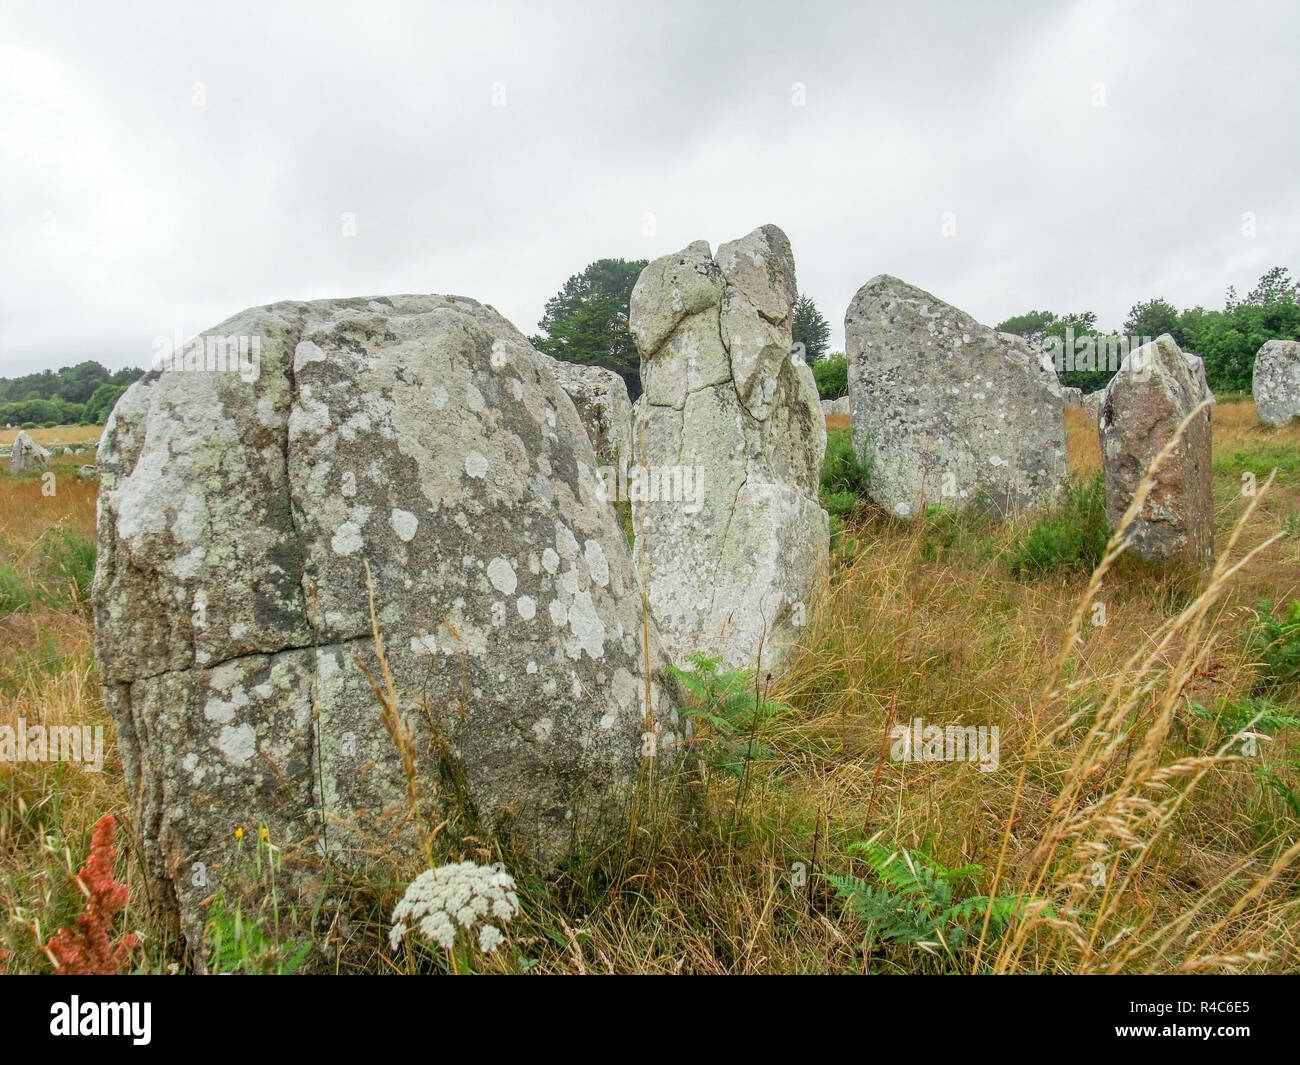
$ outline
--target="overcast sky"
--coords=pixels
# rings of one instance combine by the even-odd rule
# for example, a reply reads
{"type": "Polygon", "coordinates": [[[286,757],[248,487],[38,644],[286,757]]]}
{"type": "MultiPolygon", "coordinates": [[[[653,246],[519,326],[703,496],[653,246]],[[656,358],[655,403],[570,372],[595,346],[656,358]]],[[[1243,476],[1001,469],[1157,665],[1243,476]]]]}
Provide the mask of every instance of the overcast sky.
{"type": "Polygon", "coordinates": [[[1272,264],[1300,273],[1300,6],[1293,3],[730,3],[453,4],[158,2],[4,2],[0,4],[0,377],[94,358],[112,367],[149,364],[155,335],[198,332],[251,305],[283,299],[413,292],[461,293],[492,304],[528,334],[562,281],[598,257],[655,258],[701,238],[716,246],[771,221],[791,237],[801,289],[815,298],[842,348],[844,310],[857,288],[875,273],[894,273],[992,324],[1028,309],[1095,310],[1103,327],[1119,327],[1131,303],[1160,294],[1180,306],[1220,307],[1228,283],[1244,292],[1272,264]]]}

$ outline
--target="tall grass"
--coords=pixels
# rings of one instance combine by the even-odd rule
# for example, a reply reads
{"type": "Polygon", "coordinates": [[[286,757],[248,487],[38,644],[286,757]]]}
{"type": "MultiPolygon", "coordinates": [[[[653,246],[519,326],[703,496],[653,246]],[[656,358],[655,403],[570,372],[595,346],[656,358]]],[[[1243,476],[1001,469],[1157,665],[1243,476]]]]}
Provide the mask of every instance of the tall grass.
{"type": "MultiPolygon", "coordinates": [[[[1300,448],[1300,429],[1265,430],[1241,404],[1214,409],[1217,567],[1203,585],[1192,588],[1120,566],[1108,541],[1100,566],[1059,565],[1011,574],[1011,562],[1031,535],[1033,519],[1009,527],[945,513],[905,525],[857,501],[840,515],[845,533],[825,598],[810,615],[800,656],[780,682],[762,690],[763,714],[704,685],[694,706],[700,749],[712,759],[698,816],[688,825],[645,809],[628,846],[576,860],[549,884],[519,873],[523,912],[511,927],[511,944],[484,963],[497,972],[898,973],[1292,972],[1300,950],[1300,883],[1294,862],[1300,837],[1296,730],[1285,721],[1300,715],[1296,685],[1262,683],[1277,674],[1259,640],[1261,598],[1283,605],[1300,597],[1300,555],[1295,538],[1277,538],[1300,503],[1300,484],[1285,470],[1255,496],[1242,495],[1242,472],[1255,472],[1263,489],[1276,447],[1300,448]],[[957,762],[895,762],[881,751],[888,724],[920,717],[928,724],[999,725],[1002,764],[991,774],[957,762]],[[914,879],[947,906],[943,948],[928,947],[929,925],[914,921],[917,934],[871,934],[881,911],[838,897],[835,882],[876,893],[913,891],[890,861],[912,862],[914,879]],[[973,905],[998,899],[996,912],[973,905]]],[[[11,950],[10,971],[46,971],[35,938],[77,912],[70,880],[100,814],[127,814],[120,766],[112,749],[104,772],[0,764],[0,947],[11,950]]],[[[70,598],[55,606],[41,596],[0,619],[0,724],[24,715],[52,722],[106,722],[89,654],[89,618],[70,598]]],[[[61,587],[44,560],[61,557],[50,528],[93,529],[93,493],[49,507],[1,478],[0,554],[28,589],[61,587]]],[[[333,881],[348,920],[329,941],[341,971],[396,972],[383,938],[403,881],[379,871],[333,881]]],[[[133,895],[125,926],[147,934],[139,965],[154,971],[187,962],[147,908],[135,854],[123,866],[133,895]]],[[[1082,482],[1100,466],[1095,427],[1068,411],[1072,471],[1082,482]]],[[[1280,607],[1270,615],[1276,627],[1290,623],[1280,607]]]]}

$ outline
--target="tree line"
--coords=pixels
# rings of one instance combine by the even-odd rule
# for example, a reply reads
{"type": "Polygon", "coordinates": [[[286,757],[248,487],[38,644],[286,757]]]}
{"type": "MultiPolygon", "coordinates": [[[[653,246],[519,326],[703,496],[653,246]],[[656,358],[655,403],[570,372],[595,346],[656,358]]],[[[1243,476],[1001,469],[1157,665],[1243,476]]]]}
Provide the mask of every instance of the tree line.
{"type": "MultiPolygon", "coordinates": [[[[1169,333],[1184,351],[1195,353],[1204,360],[1207,382],[1213,391],[1250,392],[1255,356],[1267,339],[1300,339],[1300,282],[1293,280],[1287,268],[1279,266],[1269,269],[1245,298],[1239,298],[1234,288],[1228,287],[1223,310],[1208,310],[1201,306],[1180,310],[1162,296],[1133,304],[1119,334],[1137,339],[1169,333]]],[[[1059,315],[1049,311],[1031,311],[998,323],[997,330],[1018,334],[1040,344],[1054,337],[1064,341],[1070,329],[1076,343],[1091,341],[1095,350],[1103,350],[1108,337],[1116,336],[1097,330],[1095,313],[1088,311],[1059,315]]],[[[1099,368],[1061,372],[1062,384],[1091,391],[1105,386],[1113,371],[1099,368]]]]}
{"type": "MultiPolygon", "coordinates": [[[[1300,286],[1285,267],[1272,267],[1243,299],[1230,286],[1222,311],[1198,306],[1181,311],[1162,297],[1134,303],[1119,334],[1099,331],[1095,312],[1087,311],[1059,314],[1049,311],[1031,311],[1004,320],[995,329],[1020,335],[1045,348],[1054,337],[1064,342],[1069,335],[1077,345],[1104,352],[1107,339],[1121,334],[1131,338],[1155,337],[1169,332],[1183,349],[1203,358],[1208,382],[1213,390],[1250,392],[1255,355],[1264,342],[1273,338],[1300,339],[1300,286]]],[[[640,395],[639,358],[628,326],[631,291],[647,260],[601,259],[569,278],[559,292],[546,303],[539,327],[544,333],[529,338],[534,346],[557,359],[613,369],[625,379],[632,399],[640,395]]],[[[800,293],[794,309],[793,340],[802,344],[824,400],[847,394],[847,362],[843,353],[828,352],[830,327],[810,296],[800,293]]],[[[1065,370],[1060,374],[1062,385],[1091,391],[1105,386],[1114,370],[1103,368],[1065,370]]]]}
{"type": "Polygon", "coordinates": [[[85,361],[56,370],[46,370],[13,378],[0,378],[0,426],[9,425],[28,427],[47,425],[102,424],[121,394],[145,372],[141,369],[127,368],[113,372],[95,361],[85,361]]]}
{"type": "MultiPolygon", "coordinates": [[[[1222,311],[1198,306],[1181,311],[1161,296],[1133,304],[1119,333],[1130,338],[1155,337],[1169,332],[1183,349],[1203,358],[1208,382],[1212,390],[1250,392],[1255,353],[1269,338],[1300,339],[1300,284],[1281,266],[1270,269],[1243,299],[1230,286],[1222,311]]],[[[633,400],[641,394],[639,356],[629,329],[630,294],[647,260],[599,259],[569,279],[545,305],[538,334],[528,339],[538,349],[560,360],[608,368],[622,375],[633,400]]],[[[55,370],[47,370],[14,378],[0,378],[0,425],[101,424],[125,389],[145,372],[134,367],[112,372],[93,360],[55,370]]],[[[830,326],[810,296],[800,293],[795,304],[792,333],[812,368],[822,398],[837,398],[847,393],[847,362],[843,353],[829,353],[830,326]]],[[[1049,311],[1030,311],[1004,320],[995,327],[1042,345],[1072,336],[1076,344],[1091,342],[1094,350],[1105,350],[1107,338],[1117,336],[1097,329],[1097,315],[1090,311],[1059,314],[1049,311]]],[[[1062,371],[1061,384],[1091,391],[1105,386],[1113,371],[1103,367],[1062,371]]]]}

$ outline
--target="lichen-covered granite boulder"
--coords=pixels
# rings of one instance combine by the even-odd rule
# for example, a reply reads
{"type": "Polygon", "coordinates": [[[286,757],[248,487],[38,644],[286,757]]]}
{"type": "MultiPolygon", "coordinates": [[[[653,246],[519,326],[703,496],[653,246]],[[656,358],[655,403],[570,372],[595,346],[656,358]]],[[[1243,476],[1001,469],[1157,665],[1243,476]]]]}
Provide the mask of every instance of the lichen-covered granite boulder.
{"type": "MultiPolygon", "coordinates": [[[[367,573],[399,711],[410,734],[419,801],[430,824],[446,821],[442,836],[495,834],[515,860],[551,870],[578,844],[599,845],[626,834],[626,812],[647,749],[669,768],[681,726],[676,682],[666,677],[656,633],[643,627],[636,573],[613,511],[599,495],[595,455],[573,404],[538,353],[493,308],[460,297],[426,295],[281,303],[249,309],[210,332],[261,338],[260,374],[248,381],[233,373],[153,371],[117,403],[100,446],[99,558],[94,581],[96,652],[154,895],[178,910],[191,943],[202,927],[202,905],[232,866],[235,829],[265,826],[293,869],[324,855],[344,869],[364,869],[373,859],[422,858],[413,836],[403,764],[359,660],[385,686],[372,635],[367,573]]],[[[294,885],[301,903],[313,882],[306,872],[294,885]]]]}
{"type": "Polygon", "coordinates": [[[828,518],[816,494],[826,442],[825,424],[811,368],[790,353],[796,275],[789,241],[780,229],[769,224],[719,248],[715,258],[704,240],[651,262],[641,274],[631,297],[630,326],[640,353],[644,391],[634,408],[634,452],[651,490],[631,493],[637,557],[651,612],[671,653],[681,663],[695,650],[722,658],[725,667],[780,672],[789,662],[826,571],[829,537],[828,518]]]}
{"type": "Polygon", "coordinates": [[[915,518],[922,505],[976,506],[1005,519],[1054,497],[1067,470],[1062,390],[1053,367],[1023,338],[993,330],[927,292],[889,275],[879,275],[861,287],[849,305],[845,320],[849,388],[854,446],[870,463],[869,491],[875,501],[900,518],[915,518]]]}
{"type": "Polygon", "coordinates": [[[1266,424],[1276,427],[1284,425],[1300,414],[1300,341],[1273,339],[1263,344],[1257,353],[1253,369],[1252,392],[1260,419],[1266,424]]]}

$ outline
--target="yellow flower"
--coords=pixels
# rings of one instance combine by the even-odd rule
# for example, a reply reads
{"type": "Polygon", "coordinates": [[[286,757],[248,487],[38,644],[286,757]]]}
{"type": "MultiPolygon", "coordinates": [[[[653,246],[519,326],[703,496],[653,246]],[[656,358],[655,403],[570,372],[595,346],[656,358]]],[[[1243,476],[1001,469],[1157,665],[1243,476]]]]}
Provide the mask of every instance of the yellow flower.
{"type": "Polygon", "coordinates": [[[260,830],[260,838],[265,841],[269,840],[269,836],[268,831],[264,826],[260,830]]]}
{"type": "Polygon", "coordinates": [[[237,827],[234,834],[237,840],[242,840],[244,835],[244,831],[242,827],[237,827]]]}

